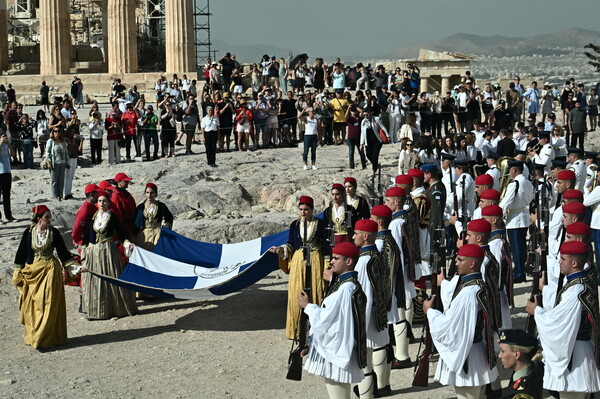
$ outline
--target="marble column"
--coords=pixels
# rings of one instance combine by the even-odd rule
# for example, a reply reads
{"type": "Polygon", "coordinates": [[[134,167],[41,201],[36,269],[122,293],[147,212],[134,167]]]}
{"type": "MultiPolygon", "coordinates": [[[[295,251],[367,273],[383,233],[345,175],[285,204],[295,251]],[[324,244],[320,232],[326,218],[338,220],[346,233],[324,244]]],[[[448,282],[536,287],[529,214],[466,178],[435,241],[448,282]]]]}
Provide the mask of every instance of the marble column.
{"type": "Polygon", "coordinates": [[[70,25],[69,2],[62,0],[40,0],[39,5],[40,58],[40,75],[57,75],[70,73],[71,57],[71,44],[70,25]]]}
{"type": "Polygon", "coordinates": [[[170,0],[165,2],[165,25],[166,47],[166,72],[182,74],[187,72],[196,71],[196,64],[194,30],[193,0],[170,0]]]}
{"type": "Polygon", "coordinates": [[[445,96],[446,92],[450,90],[450,76],[448,75],[442,75],[441,90],[441,95],[444,96],[445,96]]]}
{"type": "Polygon", "coordinates": [[[138,73],[137,27],[135,14],[136,4],[136,0],[108,0],[107,5],[108,50],[107,59],[109,73],[115,74],[138,73]]]}
{"type": "Polygon", "coordinates": [[[8,42],[7,19],[7,7],[6,0],[0,0],[0,73],[8,68],[8,42]]]}
{"type": "Polygon", "coordinates": [[[429,92],[429,77],[421,77],[420,82],[420,91],[421,93],[425,92],[429,92]]]}
{"type": "Polygon", "coordinates": [[[102,31],[103,47],[104,61],[102,70],[104,73],[108,72],[108,15],[107,11],[108,5],[108,0],[101,0],[102,20],[102,31]]]}

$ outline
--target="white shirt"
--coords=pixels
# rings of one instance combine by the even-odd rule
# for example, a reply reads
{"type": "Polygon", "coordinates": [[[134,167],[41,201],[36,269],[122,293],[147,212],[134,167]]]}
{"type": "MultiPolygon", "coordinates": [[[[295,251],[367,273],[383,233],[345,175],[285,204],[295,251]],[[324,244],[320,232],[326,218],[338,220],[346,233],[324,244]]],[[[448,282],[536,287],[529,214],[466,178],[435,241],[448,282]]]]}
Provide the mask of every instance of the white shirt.
{"type": "Polygon", "coordinates": [[[206,116],[202,118],[201,124],[201,128],[208,132],[214,131],[218,131],[219,123],[219,119],[215,116],[213,115],[212,117],[206,116]]]}
{"type": "Polygon", "coordinates": [[[514,181],[508,184],[505,196],[501,201],[499,206],[501,207],[506,218],[506,229],[512,229],[529,227],[530,223],[529,215],[529,205],[533,198],[533,184],[522,175],[524,174],[520,174],[515,177],[514,181]],[[518,182],[518,193],[517,190],[517,186],[516,182],[518,182]]]}
{"type": "Polygon", "coordinates": [[[587,207],[591,207],[593,212],[592,213],[592,217],[590,227],[593,229],[600,230],[600,186],[597,186],[591,193],[584,198],[583,204],[587,207]]]}
{"type": "Polygon", "coordinates": [[[575,188],[583,192],[584,190],[585,182],[587,173],[586,170],[586,165],[582,159],[578,159],[568,167],[568,169],[574,171],[576,176],[576,186],[575,188]]]}

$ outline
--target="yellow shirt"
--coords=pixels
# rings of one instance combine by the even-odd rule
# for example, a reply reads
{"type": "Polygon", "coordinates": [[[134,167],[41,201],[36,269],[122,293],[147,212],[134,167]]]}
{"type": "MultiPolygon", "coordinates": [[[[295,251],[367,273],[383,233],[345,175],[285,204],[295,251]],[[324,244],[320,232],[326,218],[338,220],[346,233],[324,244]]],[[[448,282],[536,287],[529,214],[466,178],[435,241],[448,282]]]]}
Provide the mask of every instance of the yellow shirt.
{"type": "Polygon", "coordinates": [[[345,113],[350,104],[346,99],[338,99],[336,98],[331,101],[331,105],[333,109],[333,122],[339,122],[343,123],[346,122],[345,113]]]}

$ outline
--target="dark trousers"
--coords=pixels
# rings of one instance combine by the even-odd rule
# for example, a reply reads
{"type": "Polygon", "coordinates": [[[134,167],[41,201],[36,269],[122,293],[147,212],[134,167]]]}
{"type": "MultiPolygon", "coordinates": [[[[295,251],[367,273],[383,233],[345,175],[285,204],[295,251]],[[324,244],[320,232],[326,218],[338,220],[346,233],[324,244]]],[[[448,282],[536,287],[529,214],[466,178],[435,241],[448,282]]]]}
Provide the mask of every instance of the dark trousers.
{"type": "Polygon", "coordinates": [[[360,157],[362,168],[365,169],[366,167],[366,158],[364,152],[360,148],[360,140],[357,136],[356,138],[351,138],[347,139],[347,143],[349,151],[349,160],[350,168],[355,168],[355,163],[354,156],[355,148],[357,149],[360,157]]]}
{"type": "Polygon", "coordinates": [[[4,173],[0,175],[0,194],[3,200],[3,205],[5,217],[7,219],[12,219],[11,204],[11,200],[10,198],[12,182],[12,177],[11,173],[4,173]]]}
{"type": "Polygon", "coordinates": [[[318,135],[314,134],[315,135],[306,135],[305,133],[304,137],[303,162],[307,164],[309,148],[311,152],[311,161],[314,166],[316,159],[316,152],[318,141],[318,135]]]}
{"type": "Polygon", "coordinates": [[[442,114],[438,114],[434,113],[432,115],[432,130],[431,132],[434,137],[442,137],[442,114]]]}
{"type": "Polygon", "coordinates": [[[153,129],[144,129],[144,137],[145,151],[146,159],[149,160],[150,158],[150,146],[152,141],[154,147],[154,154],[153,152],[154,157],[158,157],[159,142],[157,130],[153,129]]]}
{"type": "Polygon", "coordinates": [[[581,149],[584,149],[584,133],[582,132],[578,133],[572,132],[570,140],[571,138],[570,145],[573,147],[577,147],[581,149]],[[577,143],[579,140],[580,145],[578,147],[577,143]]]}
{"type": "Polygon", "coordinates": [[[379,155],[380,151],[382,147],[382,143],[376,138],[372,132],[368,132],[367,135],[366,155],[366,156],[372,164],[372,168],[373,172],[377,171],[379,167],[379,161],[378,163],[379,155]]]}
{"type": "Polygon", "coordinates": [[[428,114],[423,113],[422,115],[421,113],[421,118],[420,131],[423,132],[431,132],[432,130],[432,114],[426,113],[428,114]]]}
{"type": "Polygon", "coordinates": [[[218,137],[218,131],[205,131],[204,135],[207,160],[208,165],[216,165],[216,152],[218,137]]]}
{"type": "Polygon", "coordinates": [[[95,164],[100,164],[102,161],[102,139],[96,139],[92,138],[90,140],[91,154],[92,164],[97,165],[95,164]]]}
{"type": "Polygon", "coordinates": [[[456,127],[453,113],[445,113],[442,118],[443,120],[445,135],[449,135],[449,124],[452,129],[456,129],[456,127]]]}
{"type": "Polygon", "coordinates": [[[131,150],[132,142],[133,142],[135,146],[136,141],[137,143],[136,136],[134,135],[125,135],[126,145],[126,155],[127,159],[131,158],[131,150]]]}
{"type": "Polygon", "coordinates": [[[525,277],[524,270],[524,265],[526,261],[527,253],[526,242],[527,228],[517,228],[515,229],[507,229],[507,234],[511,248],[511,250],[513,257],[514,268],[513,275],[513,279],[520,279],[525,277]]]}

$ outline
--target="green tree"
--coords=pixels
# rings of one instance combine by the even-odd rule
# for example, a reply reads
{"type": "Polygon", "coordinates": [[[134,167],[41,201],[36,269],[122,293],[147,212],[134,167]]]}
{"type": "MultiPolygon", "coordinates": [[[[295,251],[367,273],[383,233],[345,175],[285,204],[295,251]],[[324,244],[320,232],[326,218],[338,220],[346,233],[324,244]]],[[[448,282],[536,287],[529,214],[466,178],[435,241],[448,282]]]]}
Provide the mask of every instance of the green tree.
{"type": "Polygon", "coordinates": [[[588,44],[584,46],[584,48],[592,50],[592,52],[588,51],[584,51],[584,53],[587,57],[589,59],[588,63],[594,67],[595,67],[597,72],[600,72],[600,46],[595,45],[591,43],[588,44]]]}

